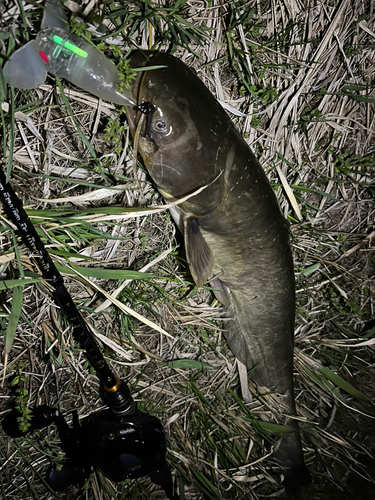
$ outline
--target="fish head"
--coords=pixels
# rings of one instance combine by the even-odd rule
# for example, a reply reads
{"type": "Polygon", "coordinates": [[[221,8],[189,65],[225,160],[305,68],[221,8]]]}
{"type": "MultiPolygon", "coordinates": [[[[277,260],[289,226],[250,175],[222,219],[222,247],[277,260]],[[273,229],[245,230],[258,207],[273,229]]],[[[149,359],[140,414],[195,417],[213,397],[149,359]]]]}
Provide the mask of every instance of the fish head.
{"type": "Polygon", "coordinates": [[[215,207],[218,201],[220,184],[217,180],[221,173],[221,169],[218,152],[222,146],[219,136],[212,132],[218,126],[215,114],[216,101],[198,77],[181,61],[167,54],[160,53],[149,56],[136,53],[135,58],[130,61],[132,67],[144,65],[158,68],[142,72],[132,86],[132,95],[138,104],[138,111],[129,110],[128,119],[133,138],[140,123],[141,109],[150,106],[141,126],[138,148],[142,155],[147,169],[162,195],[169,201],[181,198],[192,193],[205,186],[204,191],[189,199],[189,204],[193,206],[195,215],[206,213],[215,207]]]}

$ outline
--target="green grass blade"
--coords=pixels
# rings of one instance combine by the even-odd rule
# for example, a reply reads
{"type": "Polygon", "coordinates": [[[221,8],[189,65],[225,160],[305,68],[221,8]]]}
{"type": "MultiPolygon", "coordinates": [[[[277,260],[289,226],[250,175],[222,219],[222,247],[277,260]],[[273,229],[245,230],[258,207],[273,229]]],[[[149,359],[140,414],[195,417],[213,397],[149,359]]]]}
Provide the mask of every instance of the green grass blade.
{"type": "Polygon", "coordinates": [[[40,278],[29,279],[25,278],[26,279],[21,279],[1,280],[0,283],[0,291],[7,290],[9,290],[13,288],[17,288],[18,286],[23,287],[24,285],[28,285],[32,283],[40,282],[40,278]]]}
{"type": "Polygon", "coordinates": [[[9,321],[6,335],[5,350],[6,353],[10,353],[9,352],[13,343],[14,338],[18,323],[22,307],[23,295],[23,286],[16,286],[13,291],[13,295],[11,313],[9,321]]]}
{"type": "Polygon", "coordinates": [[[13,295],[12,302],[11,312],[5,337],[4,361],[3,378],[3,384],[5,376],[8,358],[14,339],[20,316],[22,307],[23,297],[23,286],[16,286],[13,291],[13,295]]]}
{"type": "Polygon", "coordinates": [[[357,399],[364,402],[369,402],[369,398],[365,395],[353,387],[350,383],[346,382],[343,378],[333,372],[333,371],[326,367],[319,368],[319,372],[325,377],[338,387],[357,399]]]}
{"type": "Polygon", "coordinates": [[[69,267],[63,266],[57,263],[56,266],[60,272],[70,275],[74,276],[75,274],[73,270],[75,270],[85,277],[89,277],[93,278],[113,280],[132,279],[148,280],[154,278],[152,274],[135,271],[131,271],[118,269],[114,269],[92,268],[80,266],[72,265],[69,267]]]}
{"type": "Polygon", "coordinates": [[[65,94],[60,78],[56,77],[56,81],[58,85],[61,95],[62,98],[68,112],[71,117],[76,128],[82,140],[90,153],[94,159],[98,162],[100,162],[99,161],[95,152],[91,144],[82,131],[78,122],[71,108],[68,100],[65,94]]]}
{"type": "Polygon", "coordinates": [[[210,370],[215,369],[215,368],[208,364],[204,363],[200,361],[189,359],[181,359],[179,360],[175,360],[163,363],[166,366],[177,369],[193,369],[210,370]]]}
{"type": "Polygon", "coordinates": [[[321,263],[316,263],[301,271],[301,275],[307,277],[311,275],[321,267],[321,263]]]}
{"type": "Polygon", "coordinates": [[[8,183],[10,176],[13,162],[14,140],[15,140],[14,135],[15,128],[14,95],[14,88],[10,86],[10,114],[11,118],[10,123],[10,129],[9,148],[8,159],[6,171],[6,180],[8,183]]]}
{"type": "Polygon", "coordinates": [[[0,104],[1,104],[5,101],[6,97],[6,89],[5,82],[2,69],[0,66],[0,104]]]}
{"type": "Polygon", "coordinates": [[[304,367],[304,371],[307,376],[316,384],[323,390],[329,394],[333,394],[339,401],[346,403],[345,399],[340,393],[337,387],[328,379],[320,373],[309,369],[310,368],[304,367]]]}

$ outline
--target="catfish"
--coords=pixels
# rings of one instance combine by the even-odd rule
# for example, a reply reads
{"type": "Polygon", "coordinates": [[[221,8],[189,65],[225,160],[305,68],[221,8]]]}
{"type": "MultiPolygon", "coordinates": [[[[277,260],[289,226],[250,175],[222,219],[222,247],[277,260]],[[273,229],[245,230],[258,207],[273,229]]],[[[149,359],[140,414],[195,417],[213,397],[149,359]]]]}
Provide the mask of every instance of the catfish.
{"type": "Polygon", "coordinates": [[[262,392],[277,394],[280,404],[278,422],[290,428],[284,435],[275,456],[284,470],[284,484],[287,490],[294,490],[311,482],[310,474],[305,466],[297,420],[293,418],[295,411],[293,388],[293,353],[295,310],[295,282],[288,224],[282,214],[276,197],[262,167],[222,107],[195,73],[180,60],[168,54],[137,51],[130,59],[130,65],[135,68],[152,66],[157,68],[139,72],[131,87],[132,98],[137,102],[137,107],[127,106],[126,111],[131,134],[139,139],[138,148],[150,175],[166,202],[172,202],[193,194],[186,200],[171,209],[172,216],[183,233],[187,259],[192,277],[198,286],[209,284],[216,290],[215,295],[224,304],[227,318],[225,336],[231,351],[252,372],[251,376],[262,392]],[[149,112],[141,122],[142,113],[149,112]]]}

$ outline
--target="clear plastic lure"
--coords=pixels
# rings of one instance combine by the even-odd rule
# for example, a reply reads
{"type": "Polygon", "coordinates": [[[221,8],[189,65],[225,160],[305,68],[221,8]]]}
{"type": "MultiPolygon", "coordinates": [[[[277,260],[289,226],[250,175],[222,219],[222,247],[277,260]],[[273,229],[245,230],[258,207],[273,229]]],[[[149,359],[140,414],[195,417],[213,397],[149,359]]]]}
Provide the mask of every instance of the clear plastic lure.
{"type": "Polygon", "coordinates": [[[16,51],[5,65],[3,70],[5,81],[9,84],[22,89],[28,89],[35,88],[43,84],[48,73],[65,79],[94,95],[116,104],[125,105],[132,105],[136,104],[129,91],[120,92],[118,89],[119,73],[115,65],[99,51],[81,38],[71,34],[60,0],[47,0],[40,32],[37,37],[16,51]]]}

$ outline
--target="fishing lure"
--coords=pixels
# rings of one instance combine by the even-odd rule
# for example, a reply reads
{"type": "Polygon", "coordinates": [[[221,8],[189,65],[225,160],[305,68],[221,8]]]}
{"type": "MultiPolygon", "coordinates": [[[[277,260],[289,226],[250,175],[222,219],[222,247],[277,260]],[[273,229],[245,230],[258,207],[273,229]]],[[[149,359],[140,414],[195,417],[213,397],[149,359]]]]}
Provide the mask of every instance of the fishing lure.
{"type": "Polygon", "coordinates": [[[94,47],[79,37],[71,34],[64,10],[59,0],[47,0],[41,25],[41,29],[36,38],[17,50],[6,63],[3,70],[4,78],[7,83],[21,89],[29,89],[36,88],[44,83],[48,73],[65,79],[77,86],[96,96],[113,103],[121,105],[134,105],[135,103],[129,90],[119,91],[119,73],[115,65],[104,55],[94,47]]]}

